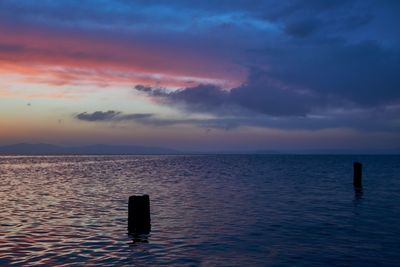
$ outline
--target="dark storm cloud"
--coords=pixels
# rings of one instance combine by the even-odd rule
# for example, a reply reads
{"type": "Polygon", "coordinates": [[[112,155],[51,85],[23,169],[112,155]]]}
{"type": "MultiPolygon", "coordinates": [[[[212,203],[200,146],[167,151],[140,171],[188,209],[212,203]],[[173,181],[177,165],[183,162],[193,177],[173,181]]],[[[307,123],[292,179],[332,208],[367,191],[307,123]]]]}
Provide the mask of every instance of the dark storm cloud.
{"type": "MultiPolygon", "coordinates": [[[[286,86],[268,78],[271,76],[268,72],[257,69],[253,69],[247,82],[241,86],[227,90],[214,85],[202,85],[171,91],[161,88],[155,88],[138,85],[135,90],[157,100],[157,102],[182,109],[189,113],[207,113],[213,115],[215,119],[199,120],[169,120],[152,118],[141,122],[152,125],[191,124],[202,127],[213,128],[232,129],[244,126],[264,127],[286,129],[301,129],[350,128],[372,132],[377,131],[400,132],[400,126],[398,122],[400,118],[400,101],[386,96],[370,96],[365,86],[365,92],[360,91],[361,96],[340,90],[311,90],[303,88],[286,86]]],[[[328,75],[335,75],[333,72],[328,75]]]]}
{"type": "Polygon", "coordinates": [[[180,105],[190,111],[215,112],[244,110],[275,116],[304,116],[317,109],[328,107],[343,107],[344,103],[371,108],[400,102],[400,81],[397,77],[400,72],[400,55],[397,51],[385,50],[375,42],[367,42],[355,45],[344,45],[328,44],[313,48],[299,48],[300,53],[282,49],[277,53],[271,50],[259,55],[264,57],[276,67],[267,71],[252,69],[247,82],[240,86],[228,91],[214,85],[201,85],[170,92],[163,89],[140,86],[134,88],[151,96],[160,98],[169,104],[180,105]]]}
{"type": "Polygon", "coordinates": [[[297,51],[283,48],[280,51],[279,56],[273,53],[268,53],[259,52],[256,56],[263,56],[276,67],[269,72],[269,75],[277,79],[302,86],[320,94],[331,95],[358,104],[368,106],[376,106],[400,101],[400,81],[397,74],[400,73],[400,50],[382,47],[377,41],[367,41],[353,45],[330,43],[317,46],[298,47],[297,51]]]}
{"type": "MultiPolygon", "coordinates": [[[[394,14],[400,8],[396,1],[385,1],[381,4],[374,1],[351,1],[347,0],[311,1],[298,0],[285,2],[279,1],[223,1],[217,5],[208,2],[192,3],[196,9],[210,12],[214,10],[217,14],[222,7],[231,12],[241,10],[253,15],[254,18],[259,18],[263,12],[270,13],[282,12],[280,16],[275,18],[276,25],[283,24],[283,33],[292,38],[287,39],[284,35],[279,35],[272,39],[265,39],[266,46],[255,45],[246,62],[250,67],[254,63],[268,66],[268,70],[257,74],[260,78],[249,77],[247,84],[233,89],[228,93],[216,87],[202,85],[196,90],[181,90],[166,97],[171,102],[191,104],[189,108],[198,110],[221,106],[235,105],[266,114],[277,115],[303,115],[324,105],[333,106],[346,102],[367,107],[376,107],[398,102],[400,98],[400,83],[397,77],[400,70],[400,60],[399,33],[393,23],[400,21],[394,14]],[[267,81],[268,79],[277,81],[290,86],[307,89],[310,94],[302,94],[295,90],[281,90],[267,81]],[[385,37],[380,30],[385,27],[385,37]]],[[[173,1],[172,5],[188,8],[189,4],[183,1],[173,1]]],[[[153,90],[152,94],[160,94],[160,91],[153,90]]],[[[250,76],[255,75],[253,69],[250,76]]]]}
{"type": "Polygon", "coordinates": [[[305,90],[285,86],[268,78],[268,74],[264,71],[253,69],[246,83],[238,87],[227,90],[214,85],[199,85],[194,87],[184,88],[176,91],[168,92],[166,89],[146,87],[141,85],[136,86],[135,90],[159,99],[166,104],[177,106],[191,112],[203,112],[224,115],[228,114],[232,115],[257,113],[274,116],[304,116],[310,112],[315,108],[322,107],[325,103],[325,98],[321,96],[313,94],[305,90]]]}

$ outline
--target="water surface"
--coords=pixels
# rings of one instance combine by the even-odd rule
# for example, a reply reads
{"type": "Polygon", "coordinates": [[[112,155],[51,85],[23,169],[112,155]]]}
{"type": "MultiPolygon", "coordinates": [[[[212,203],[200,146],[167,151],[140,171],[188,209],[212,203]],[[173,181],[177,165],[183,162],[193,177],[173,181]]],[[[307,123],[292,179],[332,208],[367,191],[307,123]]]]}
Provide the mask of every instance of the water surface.
{"type": "Polygon", "coordinates": [[[0,265],[78,266],[82,265],[137,266],[151,265],[216,266],[396,266],[400,260],[400,156],[274,156],[228,155],[224,156],[96,156],[0,157],[0,265]],[[129,195],[149,193],[151,200],[152,232],[147,236],[134,237],[127,235],[127,200],[129,195]],[[356,193],[352,185],[352,164],[356,159],[364,163],[364,189],[356,193]]]}

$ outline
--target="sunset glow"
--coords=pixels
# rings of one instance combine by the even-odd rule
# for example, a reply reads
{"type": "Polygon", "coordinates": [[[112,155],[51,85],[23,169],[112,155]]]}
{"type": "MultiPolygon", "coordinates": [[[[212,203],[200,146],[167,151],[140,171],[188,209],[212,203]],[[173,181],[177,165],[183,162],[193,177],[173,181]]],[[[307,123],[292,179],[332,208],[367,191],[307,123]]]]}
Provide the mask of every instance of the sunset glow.
{"type": "Polygon", "coordinates": [[[0,4],[0,144],[35,142],[62,144],[91,144],[95,143],[155,145],[185,150],[208,151],[220,150],[317,149],[333,148],[350,149],[395,149],[400,145],[400,42],[397,26],[399,5],[393,1],[383,5],[373,1],[311,1],[307,4],[299,5],[294,1],[225,1],[220,2],[160,1],[61,1],[5,0],[0,4]]]}

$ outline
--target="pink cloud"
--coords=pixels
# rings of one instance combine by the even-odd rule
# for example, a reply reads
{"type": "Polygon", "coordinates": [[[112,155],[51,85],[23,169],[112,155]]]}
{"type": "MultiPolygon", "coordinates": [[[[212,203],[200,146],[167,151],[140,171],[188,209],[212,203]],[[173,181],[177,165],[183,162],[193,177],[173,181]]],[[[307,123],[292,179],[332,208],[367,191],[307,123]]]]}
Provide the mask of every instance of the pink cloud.
{"type": "Polygon", "coordinates": [[[167,86],[185,87],[190,84],[211,83],[230,86],[239,83],[244,79],[245,73],[243,69],[234,64],[197,51],[181,50],[159,43],[144,42],[138,38],[126,35],[102,34],[98,32],[92,32],[52,31],[48,29],[8,27],[0,26],[0,73],[12,73],[23,74],[26,78],[26,82],[41,83],[56,85],[89,83],[104,86],[111,84],[160,84],[167,86]]]}

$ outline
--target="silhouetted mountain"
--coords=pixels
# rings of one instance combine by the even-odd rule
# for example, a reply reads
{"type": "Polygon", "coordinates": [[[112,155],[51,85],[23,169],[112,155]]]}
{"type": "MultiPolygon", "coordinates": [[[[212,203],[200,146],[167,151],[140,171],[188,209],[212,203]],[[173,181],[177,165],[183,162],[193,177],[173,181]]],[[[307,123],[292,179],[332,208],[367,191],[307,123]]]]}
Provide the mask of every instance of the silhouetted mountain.
{"type": "Polygon", "coordinates": [[[107,145],[99,144],[95,145],[79,146],[68,147],[64,146],[60,146],[48,144],[34,144],[23,143],[17,144],[4,146],[0,146],[0,154],[21,155],[39,155],[70,154],[74,154],[103,155],[117,155],[162,154],[179,154],[180,152],[176,150],[166,148],[156,147],[137,146],[131,145],[107,145]]]}

